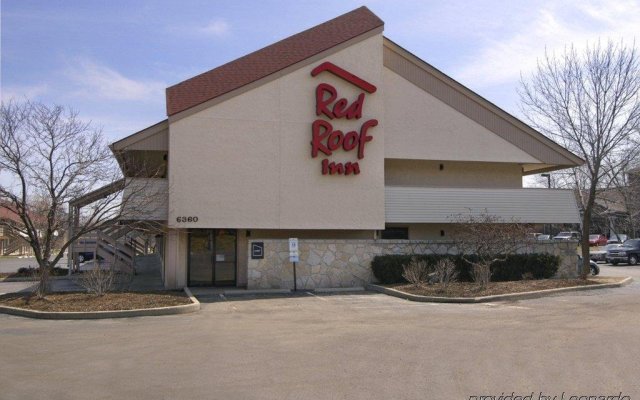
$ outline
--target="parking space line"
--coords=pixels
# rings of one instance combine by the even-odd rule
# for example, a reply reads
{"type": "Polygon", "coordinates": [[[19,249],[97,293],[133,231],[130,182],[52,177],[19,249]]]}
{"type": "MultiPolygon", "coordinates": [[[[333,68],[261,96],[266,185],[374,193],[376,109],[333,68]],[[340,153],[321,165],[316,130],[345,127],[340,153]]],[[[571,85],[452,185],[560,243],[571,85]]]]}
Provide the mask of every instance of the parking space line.
{"type": "Polygon", "coordinates": [[[327,302],[328,300],[309,291],[306,291],[308,292],[304,292],[307,294],[323,301],[327,302]]]}

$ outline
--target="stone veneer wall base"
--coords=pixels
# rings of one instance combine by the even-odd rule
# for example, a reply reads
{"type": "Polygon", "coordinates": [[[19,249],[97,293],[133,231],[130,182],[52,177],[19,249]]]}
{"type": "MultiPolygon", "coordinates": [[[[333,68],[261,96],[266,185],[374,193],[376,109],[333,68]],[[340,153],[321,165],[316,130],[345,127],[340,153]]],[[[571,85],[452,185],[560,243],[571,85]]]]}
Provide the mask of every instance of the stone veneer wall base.
{"type": "MultiPolygon", "coordinates": [[[[449,241],[385,240],[315,240],[299,239],[299,262],[296,267],[297,283],[298,289],[339,288],[364,287],[376,281],[371,270],[371,262],[376,255],[391,254],[455,254],[455,246],[449,241]]],[[[288,239],[254,239],[248,243],[248,289],[293,289],[293,265],[289,261],[288,239]],[[250,252],[252,242],[262,242],[264,246],[264,259],[252,259],[250,252]]],[[[577,242],[569,241],[559,242],[549,241],[547,242],[533,242],[522,249],[520,253],[548,253],[560,256],[562,260],[556,277],[561,278],[577,277],[577,242]]]]}

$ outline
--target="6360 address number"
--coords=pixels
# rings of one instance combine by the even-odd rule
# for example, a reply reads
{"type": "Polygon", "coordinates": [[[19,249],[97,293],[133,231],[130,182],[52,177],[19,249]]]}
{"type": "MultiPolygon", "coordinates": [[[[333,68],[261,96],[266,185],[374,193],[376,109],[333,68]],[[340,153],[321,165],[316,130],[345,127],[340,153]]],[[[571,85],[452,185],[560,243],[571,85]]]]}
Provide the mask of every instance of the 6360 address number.
{"type": "Polygon", "coordinates": [[[198,222],[198,217],[196,216],[179,216],[176,218],[176,222],[179,223],[187,223],[198,222]]]}

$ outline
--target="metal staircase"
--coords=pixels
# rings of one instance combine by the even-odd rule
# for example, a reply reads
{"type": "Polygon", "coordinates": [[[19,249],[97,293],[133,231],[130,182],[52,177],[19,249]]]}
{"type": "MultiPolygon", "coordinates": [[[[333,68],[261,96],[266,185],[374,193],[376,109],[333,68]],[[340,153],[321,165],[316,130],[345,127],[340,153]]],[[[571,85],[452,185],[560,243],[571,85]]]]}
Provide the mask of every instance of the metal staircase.
{"type": "Polygon", "coordinates": [[[141,241],[139,234],[135,234],[130,227],[114,225],[103,230],[94,232],[83,236],[75,242],[73,248],[74,260],[78,260],[81,253],[84,254],[92,254],[92,257],[100,267],[126,273],[135,273],[135,256],[141,253],[144,245],[141,241]]]}
{"type": "Polygon", "coordinates": [[[24,239],[17,237],[9,240],[5,248],[3,248],[2,255],[5,256],[11,255],[17,252],[18,255],[29,254],[31,253],[31,249],[28,244],[24,239]]]}

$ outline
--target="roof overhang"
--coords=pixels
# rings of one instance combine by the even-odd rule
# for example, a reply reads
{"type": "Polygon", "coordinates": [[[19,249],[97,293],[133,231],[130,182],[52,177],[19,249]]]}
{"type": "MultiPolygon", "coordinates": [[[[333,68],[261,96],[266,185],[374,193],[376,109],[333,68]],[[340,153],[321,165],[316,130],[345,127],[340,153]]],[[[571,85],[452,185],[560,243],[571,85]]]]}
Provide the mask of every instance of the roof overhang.
{"type": "Polygon", "coordinates": [[[125,172],[125,162],[124,153],[128,151],[143,151],[147,150],[158,151],[168,151],[168,137],[155,141],[161,143],[160,146],[156,145],[152,147],[146,148],[144,143],[150,141],[155,136],[163,135],[166,131],[168,134],[169,124],[168,119],[166,119],[155,124],[130,135],[109,145],[110,149],[114,155],[122,171],[125,172]]]}

